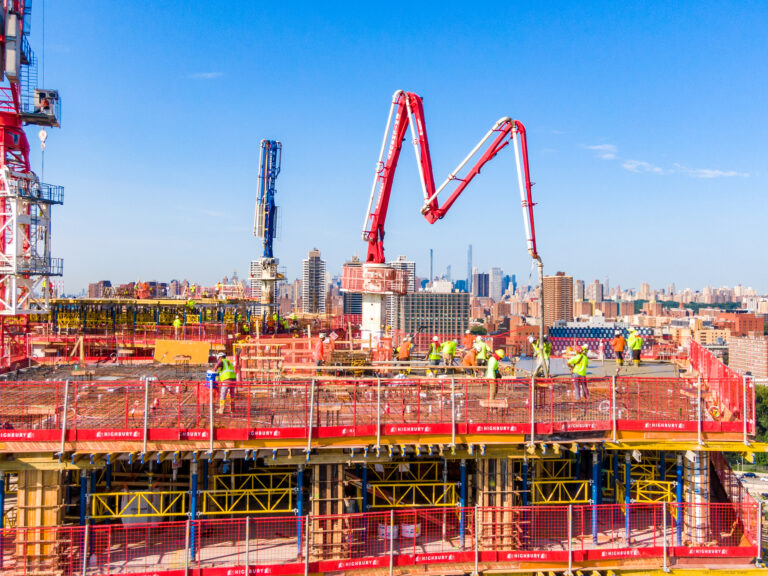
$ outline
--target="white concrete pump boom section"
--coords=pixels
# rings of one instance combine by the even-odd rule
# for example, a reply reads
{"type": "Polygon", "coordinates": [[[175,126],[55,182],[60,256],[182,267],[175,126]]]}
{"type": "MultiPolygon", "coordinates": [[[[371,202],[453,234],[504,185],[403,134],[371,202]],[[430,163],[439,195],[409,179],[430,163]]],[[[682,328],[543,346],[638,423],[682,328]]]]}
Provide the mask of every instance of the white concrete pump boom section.
{"type": "Polygon", "coordinates": [[[506,117],[500,118],[471,151],[448,176],[438,188],[435,184],[424,116],[422,98],[414,93],[399,90],[394,93],[383,138],[361,236],[368,244],[367,265],[383,265],[385,261],[383,245],[385,222],[396,168],[405,135],[406,128],[410,127],[424,201],[421,211],[430,224],[444,217],[453,204],[486,163],[511,142],[514,148],[519,190],[528,252],[538,265],[539,281],[540,340],[544,329],[543,264],[537,249],[533,214],[532,185],[530,178],[526,133],[524,125],[519,121],[506,117]],[[448,187],[454,187],[442,206],[438,204],[438,195],[448,187]],[[464,176],[459,175],[475,156],[481,153],[479,157],[464,176]]]}

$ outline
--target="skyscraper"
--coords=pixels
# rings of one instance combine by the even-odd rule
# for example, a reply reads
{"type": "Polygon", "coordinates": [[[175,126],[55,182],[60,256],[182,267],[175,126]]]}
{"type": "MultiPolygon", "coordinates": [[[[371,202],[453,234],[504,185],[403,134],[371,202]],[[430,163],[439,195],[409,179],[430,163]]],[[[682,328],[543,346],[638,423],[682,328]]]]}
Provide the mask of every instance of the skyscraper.
{"type": "Polygon", "coordinates": [[[596,279],[592,284],[592,297],[591,299],[598,303],[603,301],[603,285],[596,279]]]}
{"type": "Polygon", "coordinates": [[[604,290],[603,297],[606,299],[611,299],[610,285],[608,276],[606,276],[604,284],[604,290]]]}
{"type": "Polygon", "coordinates": [[[495,267],[490,269],[488,295],[495,301],[501,300],[502,294],[502,289],[503,271],[499,268],[495,267]]]}
{"type": "Polygon", "coordinates": [[[558,321],[564,321],[568,322],[573,320],[573,278],[570,276],[566,276],[564,272],[557,272],[556,276],[544,276],[544,321],[546,326],[551,326],[558,321]]]}
{"type": "Polygon", "coordinates": [[[489,289],[489,275],[486,273],[480,273],[474,272],[472,282],[472,288],[471,295],[479,297],[488,297],[489,289]]]}
{"type": "MultiPolygon", "coordinates": [[[[416,292],[416,277],[415,270],[416,262],[407,260],[407,256],[401,255],[395,260],[388,263],[390,267],[403,271],[407,274],[406,287],[407,293],[412,293],[416,292]]],[[[396,317],[398,306],[398,299],[403,296],[393,295],[386,295],[387,320],[388,326],[396,326],[397,319],[396,317]]]]}
{"type": "Polygon", "coordinates": [[[583,280],[575,280],[574,299],[576,301],[581,301],[585,300],[585,284],[583,280]]]}
{"type": "Polygon", "coordinates": [[[467,284],[466,286],[467,292],[471,292],[472,288],[472,275],[473,271],[472,266],[472,246],[470,243],[468,247],[467,258],[467,284]]]}
{"type": "Polygon", "coordinates": [[[302,269],[303,273],[302,278],[302,311],[306,313],[325,313],[326,309],[326,295],[328,280],[327,281],[326,263],[321,257],[320,251],[315,248],[308,253],[308,258],[304,259],[302,265],[302,269]]]}

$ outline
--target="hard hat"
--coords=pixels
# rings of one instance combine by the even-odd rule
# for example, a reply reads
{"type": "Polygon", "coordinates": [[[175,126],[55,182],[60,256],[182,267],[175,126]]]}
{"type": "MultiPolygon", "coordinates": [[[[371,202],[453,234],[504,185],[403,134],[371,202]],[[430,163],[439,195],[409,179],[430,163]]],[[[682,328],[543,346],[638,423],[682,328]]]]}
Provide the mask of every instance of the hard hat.
{"type": "Polygon", "coordinates": [[[501,349],[497,349],[495,353],[499,358],[503,358],[505,355],[505,351],[501,349]]]}
{"type": "Polygon", "coordinates": [[[218,358],[224,358],[226,356],[225,353],[221,352],[220,352],[215,356],[218,358]]]}
{"type": "Polygon", "coordinates": [[[616,336],[618,336],[622,334],[620,330],[616,330],[615,333],[616,336]]]}
{"type": "Polygon", "coordinates": [[[478,342],[482,341],[482,338],[480,336],[476,336],[475,341],[478,342]]]}
{"type": "Polygon", "coordinates": [[[534,336],[530,335],[528,338],[528,342],[533,343],[535,339],[534,336]]]}
{"type": "Polygon", "coordinates": [[[589,348],[587,344],[583,344],[581,348],[582,348],[583,351],[587,351],[589,348]]]}
{"type": "Polygon", "coordinates": [[[439,338],[437,336],[433,336],[432,340],[435,341],[439,341],[439,338]]]}
{"type": "Polygon", "coordinates": [[[465,333],[466,334],[470,334],[470,330],[466,330],[465,333]]]}
{"type": "Polygon", "coordinates": [[[324,338],[326,337],[326,333],[322,332],[318,334],[320,338],[324,338]]]}
{"type": "Polygon", "coordinates": [[[548,335],[547,337],[546,334],[543,338],[544,341],[547,342],[549,341],[548,335]]]}

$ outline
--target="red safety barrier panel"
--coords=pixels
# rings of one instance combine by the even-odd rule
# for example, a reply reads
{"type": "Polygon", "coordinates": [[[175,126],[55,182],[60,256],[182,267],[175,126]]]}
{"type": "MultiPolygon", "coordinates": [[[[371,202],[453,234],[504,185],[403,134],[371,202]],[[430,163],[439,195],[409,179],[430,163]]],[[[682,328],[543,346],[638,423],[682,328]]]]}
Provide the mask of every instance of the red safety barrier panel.
{"type": "Polygon", "coordinates": [[[474,562],[475,556],[483,562],[548,562],[566,565],[570,555],[574,561],[586,563],[621,558],[646,558],[657,566],[666,549],[667,557],[720,558],[750,559],[758,555],[758,509],[754,504],[654,504],[418,509],[312,517],[244,518],[134,524],[110,524],[82,527],[4,529],[0,535],[0,571],[16,576],[55,572],[63,576],[151,575],[174,576],[186,573],[214,576],[237,573],[231,570],[248,566],[254,573],[285,574],[365,569],[421,564],[454,564],[474,562]],[[745,523],[745,518],[755,518],[752,524],[745,523]]]}
{"type": "Polygon", "coordinates": [[[291,380],[272,382],[246,381],[211,389],[203,382],[153,381],[28,382],[0,382],[0,441],[60,441],[65,423],[67,441],[103,440],[143,440],[146,420],[147,440],[208,439],[212,413],[216,440],[242,440],[258,438],[318,438],[375,436],[379,425],[381,435],[475,433],[498,434],[530,434],[532,418],[538,435],[567,432],[621,430],[697,432],[700,417],[703,432],[754,432],[754,387],[750,381],[730,380],[727,386],[739,388],[731,395],[748,397],[746,426],[739,413],[720,413],[713,410],[710,391],[702,390],[700,408],[697,382],[687,379],[627,377],[586,379],[588,398],[577,398],[572,380],[563,378],[530,380],[526,378],[484,380],[443,378],[346,379],[309,381],[291,380]]]}

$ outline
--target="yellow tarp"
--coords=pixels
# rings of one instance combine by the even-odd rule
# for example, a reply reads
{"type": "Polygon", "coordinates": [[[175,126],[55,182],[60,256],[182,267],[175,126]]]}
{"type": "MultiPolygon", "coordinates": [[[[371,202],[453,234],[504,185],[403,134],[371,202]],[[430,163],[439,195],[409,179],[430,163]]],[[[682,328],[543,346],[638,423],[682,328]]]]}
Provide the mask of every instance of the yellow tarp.
{"type": "Polygon", "coordinates": [[[157,340],[155,345],[154,360],[164,364],[177,364],[187,360],[189,364],[206,364],[209,362],[210,348],[210,343],[202,341],[166,340],[157,340]],[[186,356],[190,359],[182,358],[186,356]]]}

